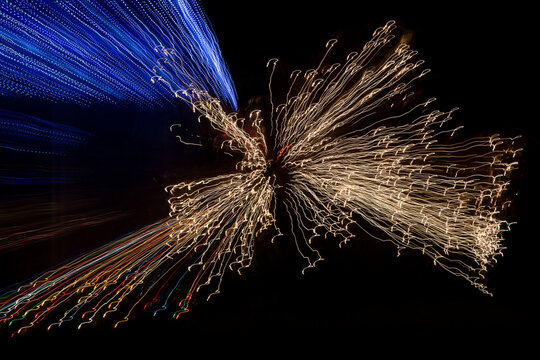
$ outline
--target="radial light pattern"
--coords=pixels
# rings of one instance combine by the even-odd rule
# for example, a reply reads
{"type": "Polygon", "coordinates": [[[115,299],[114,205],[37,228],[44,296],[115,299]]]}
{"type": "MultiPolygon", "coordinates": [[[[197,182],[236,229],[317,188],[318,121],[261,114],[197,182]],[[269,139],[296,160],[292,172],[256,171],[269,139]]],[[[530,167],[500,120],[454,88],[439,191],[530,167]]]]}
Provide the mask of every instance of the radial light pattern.
{"type": "MultiPolygon", "coordinates": [[[[488,292],[482,275],[501,252],[503,235],[510,225],[504,218],[504,210],[510,204],[505,195],[511,171],[517,166],[514,139],[497,136],[464,138],[459,134],[460,126],[450,124],[454,109],[443,111],[433,109],[433,98],[418,102],[413,90],[416,82],[427,73],[414,51],[395,34],[396,24],[390,22],[377,30],[361,51],[349,54],[344,64],[326,64],[327,57],[336,41],[328,42],[326,55],[316,68],[305,72],[296,71],[291,74],[291,86],[281,95],[271,99],[272,111],[264,122],[260,111],[252,111],[246,120],[226,111],[218,100],[196,82],[186,87],[180,79],[189,75],[173,51],[163,51],[164,60],[153,78],[186,102],[218,131],[224,135],[223,150],[240,157],[235,172],[169,186],[172,216],[44,275],[0,299],[0,311],[5,321],[24,330],[49,317],[53,310],[62,309],[60,319],[47,321],[53,326],[75,319],[82,325],[118,312],[125,299],[132,299],[116,324],[129,320],[138,306],[160,313],[171,302],[177,303],[175,316],[186,310],[193,295],[202,285],[210,285],[215,293],[219,292],[225,270],[248,267],[253,257],[254,242],[262,231],[268,231],[291,238],[306,261],[306,268],[313,267],[322,257],[311,241],[316,236],[333,236],[349,242],[359,227],[376,237],[396,243],[398,250],[405,248],[418,249],[450,273],[464,277],[483,292],[488,292]],[[276,218],[276,207],[279,202],[288,214],[290,229],[280,231],[276,218]],[[263,122],[269,127],[270,138],[264,136],[263,122]]],[[[274,70],[278,60],[271,60],[268,65],[274,70]]]]}
{"type": "Polygon", "coordinates": [[[119,105],[137,104],[142,107],[154,107],[169,103],[170,97],[165,89],[148,85],[161,49],[173,49],[181,58],[185,76],[174,79],[187,87],[194,78],[210,93],[236,110],[236,95],[234,87],[213,32],[204,13],[196,0],[164,0],[160,1],[140,0],[129,1],[107,0],[50,1],[46,0],[12,0],[0,2],[0,95],[33,97],[56,102],[67,102],[85,105],[100,103],[119,105]]]}
{"type": "MultiPolygon", "coordinates": [[[[500,214],[509,203],[503,195],[509,184],[508,175],[518,164],[514,157],[519,150],[512,146],[515,139],[502,138],[498,135],[451,141],[462,127],[449,124],[453,111],[430,110],[434,98],[417,104],[412,103],[414,82],[427,73],[422,60],[414,60],[418,53],[393,35],[396,25],[391,22],[378,30],[360,53],[351,53],[343,65],[320,66],[303,74],[295,71],[291,76],[293,84],[284,104],[277,106],[275,115],[276,149],[280,155],[280,163],[289,175],[285,204],[301,237],[309,239],[320,234],[341,236],[346,243],[353,236],[349,229],[352,224],[373,227],[364,229],[383,240],[390,240],[400,248],[419,249],[451,273],[465,277],[481,290],[486,291],[482,278],[488,266],[501,251],[502,234],[510,227],[500,214]]],[[[313,262],[319,258],[315,250],[305,256],[313,262]]],[[[331,41],[327,45],[330,49],[335,42],[331,41]]]]}

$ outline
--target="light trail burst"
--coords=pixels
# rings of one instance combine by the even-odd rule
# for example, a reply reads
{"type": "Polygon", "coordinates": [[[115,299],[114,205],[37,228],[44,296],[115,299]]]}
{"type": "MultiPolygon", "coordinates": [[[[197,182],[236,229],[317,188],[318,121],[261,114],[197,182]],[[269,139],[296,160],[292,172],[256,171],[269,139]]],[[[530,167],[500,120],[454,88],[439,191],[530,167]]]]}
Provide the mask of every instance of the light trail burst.
{"type": "Polygon", "coordinates": [[[69,102],[87,106],[91,104],[136,105],[150,108],[168,103],[171,98],[164,88],[147,86],[161,49],[172,49],[180,56],[186,75],[174,79],[186,87],[194,79],[212,94],[236,110],[236,93],[212,29],[197,1],[193,0],[165,0],[161,1],[137,0],[128,2],[113,0],[44,1],[40,0],[13,0],[0,3],[0,94],[9,96],[38,98],[56,102],[69,102]]]}
{"type": "MultiPolygon", "coordinates": [[[[516,168],[514,139],[494,136],[460,139],[457,133],[461,126],[449,125],[453,111],[432,110],[433,99],[414,103],[413,85],[429,71],[422,69],[423,63],[402,39],[394,35],[396,24],[390,22],[375,31],[372,38],[359,53],[350,53],[344,64],[327,65],[325,61],[336,41],[329,41],[326,55],[316,68],[303,73],[296,71],[291,74],[291,85],[283,95],[283,103],[273,106],[268,120],[270,137],[265,138],[261,111],[253,111],[247,120],[226,112],[220,102],[196,82],[183,88],[175,79],[186,71],[175,59],[175,52],[164,51],[167,60],[157,69],[155,78],[171,89],[175,95],[190,103],[198,114],[226,137],[222,149],[240,157],[236,172],[170,186],[171,216],[39,277],[0,299],[0,313],[6,323],[18,325],[20,331],[36,325],[54,311],[64,314],[49,327],[77,319],[80,326],[119,312],[122,302],[132,301],[116,324],[128,321],[138,306],[159,313],[171,303],[177,303],[175,316],[186,311],[195,292],[203,285],[213,286],[213,294],[219,293],[226,268],[239,270],[251,264],[255,242],[259,234],[272,228],[275,235],[290,235],[309,268],[322,258],[312,241],[317,236],[334,236],[348,243],[353,237],[353,227],[358,226],[382,240],[392,241],[399,248],[419,249],[452,274],[464,277],[482,291],[488,293],[482,276],[501,253],[503,235],[510,225],[504,218],[504,210],[510,203],[505,196],[511,171],[516,168]],[[277,205],[283,206],[290,221],[290,231],[280,231],[276,222],[277,205]]],[[[274,71],[277,61],[272,59],[268,64],[274,71]]]]}

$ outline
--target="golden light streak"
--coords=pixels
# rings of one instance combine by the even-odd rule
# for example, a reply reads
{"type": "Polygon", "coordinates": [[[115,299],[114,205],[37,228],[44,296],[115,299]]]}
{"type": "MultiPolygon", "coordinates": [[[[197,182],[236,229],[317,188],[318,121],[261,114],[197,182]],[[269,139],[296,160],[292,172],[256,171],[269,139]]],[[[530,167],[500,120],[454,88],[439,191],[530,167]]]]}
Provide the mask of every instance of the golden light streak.
{"type": "MultiPolygon", "coordinates": [[[[322,64],[301,76],[300,72],[291,73],[292,83],[284,103],[276,107],[275,126],[277,130],[275,149],[290,178],[286,188],[287,200],[286,207],[303,238],[310,239],[318,234],[341,236],[346,243],[354,236],[348,229],[359,218],[373,226],[381,240],[390,240],[400,248],[419,249],[452,274],[464,277],[481,290],[487,292],[482,279],[487,267],[501,254],[503,234],[511,226],[501,215],[509,182],[509,174],[517,165],[514,138],[476,137],[453,142],[454,134],[463,126],[449,127],[447,123],[456,109],[448,111],[430,110],[431,99],[413,106],[409,105],[414,83],[429,71],[421,68],[423,60],[414,60],[417,54],[405,43],[394,39],[395,22],[390,22],[374,32],[373,37],[359,53],[351,53],[343,65],[335,64],[325,69],[322,64]]],[[[328,50],[336,43],[332,41],[327,44],[328,50]]]]}

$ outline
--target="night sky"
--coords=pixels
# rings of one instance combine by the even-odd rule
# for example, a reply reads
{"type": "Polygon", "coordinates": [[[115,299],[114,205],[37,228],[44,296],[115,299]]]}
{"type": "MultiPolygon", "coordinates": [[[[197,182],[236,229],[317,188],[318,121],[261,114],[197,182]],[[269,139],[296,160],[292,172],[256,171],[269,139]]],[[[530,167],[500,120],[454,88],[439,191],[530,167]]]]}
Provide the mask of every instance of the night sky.
{"type": "MultiPolygon", "coordinates": [[[[522,135],[523,153],[510,191],[517,195],[508,216],[518,222],[506,236],[504,255],[490,272],[487,284],[494,297],[485,296],[462,279],[451,276],[416,251],[405,251],[397,258],[394,244],[379,242],[361,234],[344,248],[339,249],[336,243],[319,243],[325,260],[302,276],[303,263],[291,239],[281,238],[273,245],[264,237],[257,241],[253,266],[242,276],[227,274],[220,294],[207,303],[202,298],[194,301],[190,312],[178,321],[142,315],[122,328],[113,330],[105,323],[79,331],[73,328],[45,334],[42,329],[17,341],[61,338],[94,339],[104,337],[121,340],[146,337],[160,339],[176,339],[183,336],[206,333],[304,331],[324,334],[342,330],[358,335],[375,330],[407,331],[480,329],[488,331],[522,331],[537,319],[535,290],[538,246],[536,224],[538,197],[536,185],[539,136],[531,130],[538,117],[532,114],[534,90],[533,27],[529,19],[530,9],[519,7],[472,7],[454,2],[445,5],[417,6],[408,3],[374,2],[351,7],[352,1],[336,0],[330,2],[298,1],[241,1],[201,1],[213,27],[237,88],[241,116],[256,108],[267,109],[268,59],[280,58],[277,71],[286,74],[297,68],[306,69],[318,64],[328,38],[338,38],[338,51],[345,53],[361,48],[374,29],[392,19],[412,35],[412,45],[432,71],[421,88],[427,97],[437,97],[440,110],[460,107],[453,122],[463,124],[470,135],[499,133],[504,136],[522,135]]],[[[0,108],[23,112],[53,121],[71,125],[95,134],[87,145],[73,156],[45,166],[57,172],[74,174],[74,182],[54,186],[6,187],[0,192],[2,212],[9,213],[9,198],[25,199],[24,204],[36,204],[4,218],[2,226],[21,217],[30,222],[39,221],[47,204],[54,208],[45,221],[52,222],[70,212],[110,213],[110,220],[87,227],[77,228],[31,246],[0,253],[0,283],[2,287],[27,278],[167,215],[168,207],[165,186],[185,179],[214,174],[230,165],[214,147],[192,148],[179,144],[169,129],[170,124],[181,121],[193,131],[205,134],[183,102],[173,109],[148,111],[102,107],[83,109],[73,106],[1,98],[0,108]]],[[[10,165],[24,167],[27,160],[9,159],[10,165]]]]}

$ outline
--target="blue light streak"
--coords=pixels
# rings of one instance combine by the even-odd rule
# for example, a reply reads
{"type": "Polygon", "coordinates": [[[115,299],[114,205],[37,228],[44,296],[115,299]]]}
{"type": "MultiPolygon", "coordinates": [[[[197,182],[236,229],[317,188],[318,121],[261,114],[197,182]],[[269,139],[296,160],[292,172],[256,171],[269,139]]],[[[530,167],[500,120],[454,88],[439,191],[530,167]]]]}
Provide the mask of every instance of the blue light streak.
{"type": "Polygon", "coordinates": [[[21,113],[4,110],[0,110],[0,150],[6,151],[6,150],[31,154],[58,155],[65,155],[70,151],[84,144],[92,134],[82,130],[69,126],[44,120],[36,117],[21,113]]]}
{"type": "Polygon", "coordinates": [[[182,61],[185,71],[176,81],[186,88],[195,86],[212,94],[236,111],[237,107],[236,94],[230,74],[224,61],[214,33],[202,9],[196,0],[100,0],[80,0],[74,1],[54,0],[12,0],[0,2],[0,96],[37,98],[55,102],[68,102],[85,106],[102,103],[122,106],[135,104],[140,107],[151,108],[162,106],[173,101],[174,97],[167,88],[151,82],[162,49],[173,49],[182,61]]]}

